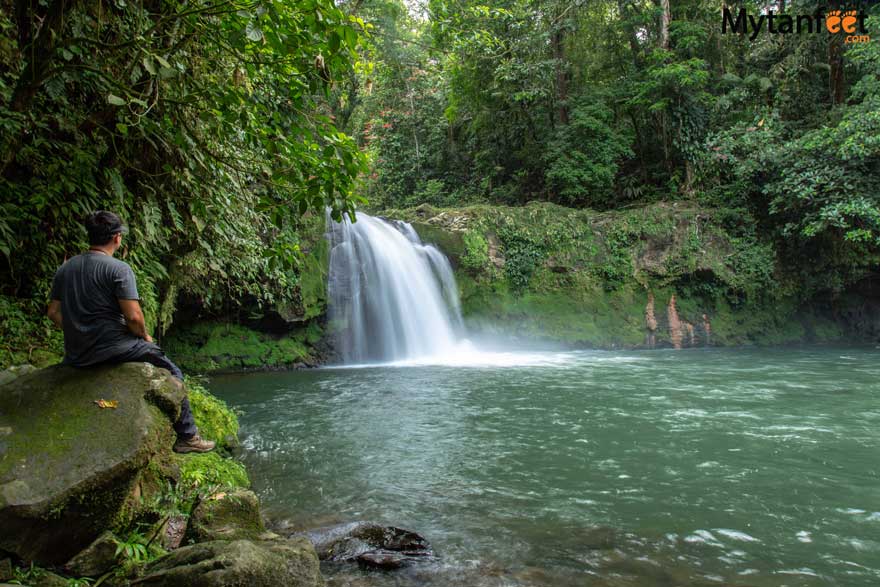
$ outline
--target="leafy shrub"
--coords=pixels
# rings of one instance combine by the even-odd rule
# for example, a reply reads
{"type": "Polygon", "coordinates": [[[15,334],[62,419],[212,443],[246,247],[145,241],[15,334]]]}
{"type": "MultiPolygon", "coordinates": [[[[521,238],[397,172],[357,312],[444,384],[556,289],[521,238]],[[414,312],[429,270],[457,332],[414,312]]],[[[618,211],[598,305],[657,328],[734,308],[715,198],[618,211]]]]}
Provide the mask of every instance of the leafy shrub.
{"type": "Polygon", "coordinates": [[[181,474],[179,485],[183,488],[190,490],[201,488],[209,488],[211,492],[217,489],[227,489],[250,486],[250,481],[245,467],[237,460],[224,457],[215,452],[198,454],[188,454],[178,460],[181,474]]]}
{"type": "Polygon", "coordinates": [[[45,315],[45,305],[37,300],[26,300],[0,294],[0,369],[16,364],[30,363],[40,367],[59,361],[63,355],[63,334],[45,315]]]}
{"type": "Polygon", "coordinates": [[[546,256],[545,248],[539,239],[523,230],[518,230],[510,224],[505,224],[499,227],[498,235],[504,247],[505,261],[505,273],[514,291],[521,291],[527,287],[536,268],[542,263],[546,256]]]}
{"type": "Polygon", "coordinates": [[[605,234],[603,242],[604,246],[604,253],[600,258],[600,262],[594,269],[595,274],[604,280],[604,285],[607,290],[613,290],[633,275],[633,271],[631,247],[633,237],[632,233],[616,226],[605,234]]]}
{"type": "Polygon", "coordinates": [[[488,243],[484,236],[479,232],[474,230],[469,230],[464,233],[463,238],[465,249],[465,253],[461,258],[461,262],[462,266],[474,272],[478,272],[483,270],[487,267],[489,262],[488,249],[488,243]]]}

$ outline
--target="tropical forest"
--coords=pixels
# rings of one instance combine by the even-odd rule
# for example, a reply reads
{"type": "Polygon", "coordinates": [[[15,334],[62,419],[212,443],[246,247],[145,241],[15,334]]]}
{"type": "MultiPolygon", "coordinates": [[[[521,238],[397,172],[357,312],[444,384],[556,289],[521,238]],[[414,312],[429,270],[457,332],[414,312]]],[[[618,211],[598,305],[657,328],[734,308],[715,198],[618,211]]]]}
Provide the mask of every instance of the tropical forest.
{"type": "Polygon", "coordinates": [[[0,582],[39,587],[127,586],[468,587],[868,587],[880,583],[877,383],[880,369],[880,3],[767,0],[0,0],[0,582]]]}

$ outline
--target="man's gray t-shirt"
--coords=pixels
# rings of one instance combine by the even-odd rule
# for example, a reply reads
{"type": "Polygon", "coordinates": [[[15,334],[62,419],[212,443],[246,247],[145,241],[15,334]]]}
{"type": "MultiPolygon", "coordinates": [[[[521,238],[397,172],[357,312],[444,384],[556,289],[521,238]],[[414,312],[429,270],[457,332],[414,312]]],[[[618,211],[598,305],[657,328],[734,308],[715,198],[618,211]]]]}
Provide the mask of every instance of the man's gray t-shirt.
{"type": "Polygon", "coordinates": [[[86,366],[120,358],[145,342],[129,330],[119,304],[118,299],[139,300],[134,273],[129,265],[108,255],[98,252],[87,252],[71,258],[60,267],[54,276],[51,299],[60,301],[63,323],[65,354],[64,363],[79,366],[86,366]]]}

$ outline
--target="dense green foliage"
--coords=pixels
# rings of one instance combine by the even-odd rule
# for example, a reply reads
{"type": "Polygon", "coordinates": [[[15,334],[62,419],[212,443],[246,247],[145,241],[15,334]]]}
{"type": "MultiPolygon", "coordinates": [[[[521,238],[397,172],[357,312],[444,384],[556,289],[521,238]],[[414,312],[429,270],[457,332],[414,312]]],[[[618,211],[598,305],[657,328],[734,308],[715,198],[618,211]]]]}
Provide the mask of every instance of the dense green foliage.
{"type": "MultiPolygon", "coordinates": [[[[120,254],[136,271],[150,330],[167,331],[179,306],[191,317],[253,323],[274,313],[290,325],[324,316],[327,249],[321,238],[325,206],[338,218],[368,200],[375,210],[418,206],[523,205],[536,201],[599,211],[634,210],[661,202],[682,201],[687,209],[707,210],[733,250],[724,289],[740,300],[752,291],[799,291],[802,297],[833,296],[877,278],[880,255],[880,51],[877,40],[853,44],[832,33],[724,34],[715,0],[492,0],[429,0],[419,5],[396,0],[213,1],[91,4],[60,0],[35,3],[4,1],[0,15],[0,256],[0,363],[52,361],[61,352],[60,337],[42,316],[50,277],[59,263],[85,246],[80,220],[99,206],[119,212],[132,227],[120,254]]],[[[310,360],[315,337],[304,330],[282,337],[238,331],[228,335],[185,328],[172,344],[197,371],[291,365],[310,360]]],[[[495,248],[506,260],[502,270],[514,296],[524,296],[569,236],[515,230],[502,224],[491,238],[477,228],[464,235],[465,269],[491,268],[495,248]]],[[[581,231],[570,241],[597,254],[584,259],[607,292],[620,288],[633,277],[632,250],[657,234],[618,226],[598,236],[581,231]]],[[[819,4],[810,0],[738,1],[726,4],[733,11],[813,14],[819,4]]],[[[673,272],[700,272],[686,246],[677,250],[673,272]]],[[[859,5],[876,37],[880,7],[859,5]]],[[[718,285],[702,276],[686,286],[710,291],[718,285]]]]}
{"type": "MultiPolygon", "coordinates": [[[[256,307],[298,301],[303,258],[300,246],[301,214],[310,209],[322,215],[328,206],[336,217],[352,212],[358,199],[353,186],[364,160],[353,140],[335,127],[328,101],[333,83],[358,67],[358,49],[364,33],[363,23],[339,10],[331,0],[291,3],[274,0],[125,3],[86,3],[64,0],[30,3],[7,0],[0,11],[0,229],[2,321],[43,312],[53,271],[67,258],[88,246],[80,223],[89,212],[102,208],[114,210],[132,227],[120,255],[134,267],[150,329],[164,330],[170,324],[177,299],[182,295],[211,311],[242,301],[256,307]]],[[[4,341],[22,349],[21,337],[42,336],[40,332],[22,332],[4,341]]]]}
{"type": "Polygon", "coordinates": [[[18,299],[11,296],[0,295],[0,366],[18,365],[26,363],[41,367],[57,362],[63,354],[63,335],[44,314],[45,302],[40,299],[18,299]]]}
{"type": "MultiPolygon", "coordinates": [[[[351,118],[363,147],[371,154],[370,199],[375,206],[397,208],[427,203],[444,206],[480,203],[520,205],[537,199],[579,208],[614,209],[662,200],[686,200],[721,210],[760,227],[756,238],[772,244],[782,263],[808,292],[837,292],[874,272],[880,258],[878,116],[880,52],[877,41],[850,43],[828,32],[776,35],[763,31],[755,37],[722,33],[719,3],[706,0],[602,0],[598,2],[431,0],[420,18],[408,13],[398,1],[361,2],[358,14],[376,28],[371,92],[361,91],[361,112],[351,118]]],[[[752,15],[768,9],[793,15],[814,13],[818,4],[803,0],[767,4],[748,0],[725,4],[735,13],[743,7],[752,15]]],[[[534,247],[510,241],[518,273],[528,273],[534,247]]],[[[880,27],[880,18],[867,18],[869,33],[880,27]]],[[[605,267],[612,281],[619,268],[605,267]]],[[[878,8],[862,5],[860,10],[877,12],[878,8]]]]}

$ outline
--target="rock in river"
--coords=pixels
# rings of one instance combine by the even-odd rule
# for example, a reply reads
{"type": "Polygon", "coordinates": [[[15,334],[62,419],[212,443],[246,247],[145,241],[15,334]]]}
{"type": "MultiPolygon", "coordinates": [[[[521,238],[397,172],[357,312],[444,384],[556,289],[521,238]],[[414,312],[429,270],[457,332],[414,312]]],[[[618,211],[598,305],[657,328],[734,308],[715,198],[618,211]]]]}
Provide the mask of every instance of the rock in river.
{"type": "Polygon", "coordinates": [[[367,522],[354,522],[346,524],[315,529],[301,534],[310,540],[314,545],[320,559],[335,562],[355,561],[364,567],[391,569],[403,567],[417,561],[433,558],[433,552],[427,540],[418,534],[404,529],[367,522]]]}

